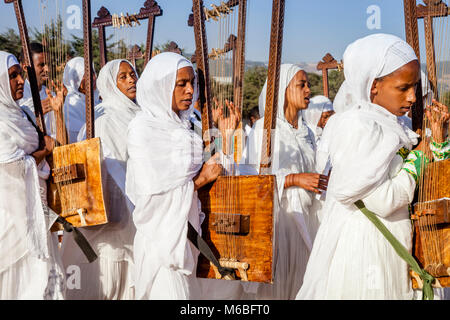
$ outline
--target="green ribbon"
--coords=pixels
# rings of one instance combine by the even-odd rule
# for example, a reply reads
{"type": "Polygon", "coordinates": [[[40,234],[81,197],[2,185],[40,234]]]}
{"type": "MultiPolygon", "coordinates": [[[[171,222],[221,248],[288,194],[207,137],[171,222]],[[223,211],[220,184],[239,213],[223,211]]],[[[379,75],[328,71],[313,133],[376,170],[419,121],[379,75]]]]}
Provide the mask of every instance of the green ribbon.
{"type": "Polygon", "coordinates": [[[366,208],[364,202],[360,200],[354,203],[362,213],[375,225],[388,241],[392,246],[397,253],[402,259],[408,263],[412,270],[416,272],[420,277],[423,280],[422,297],[423,300],[434,300],[434,295],[432,285],[435,280],[433,276],[423,269],[421,269],[417,262],[414,258],[408,251],[395,237],[387,228],[378,218],[376,214],[366,208]]]}

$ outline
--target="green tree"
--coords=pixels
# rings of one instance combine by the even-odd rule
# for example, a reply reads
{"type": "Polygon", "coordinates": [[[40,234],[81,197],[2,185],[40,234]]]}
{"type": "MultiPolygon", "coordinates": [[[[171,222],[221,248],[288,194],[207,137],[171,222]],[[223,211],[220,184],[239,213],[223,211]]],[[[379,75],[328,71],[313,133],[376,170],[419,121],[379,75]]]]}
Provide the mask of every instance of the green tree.
{"type": "Polygon", "coordinates": [[[319,74],[311,73],[307,73],[309,82],[311,86],[310,88],[311,92],[311,97],[318,95],[323,95],[323,85],[322,76],[317,75],[319,74]]]}
{"type": "Polygon", "coordinates": [[[8,52],[14,55],[18,58],[19,58],[22,47],[20,36],[16,33],[14,29],[8,27],[7,31],[4,32],[0,34],[0,50],[8,52]]]}
{"type": "MultiPolygon", "coordinates": [[[[340,87],[344,80],[344,73],[336,70],[330,70],[328,76],[329,99],[333,101],[340,87]]],[[[308,73],[308,78],[311,85],[311,97],[318,95],[324,95],[323,88],[323,76],[313,73],[308,73]]]]}
{"type": "MultiPolygon", "coordinates": [[[[97,72],[97,74],[100,69],[100,54],[98,29],[92,29],[92,56],[94,67],[97,72]]],[[[75,35],[72,35],[72,40],[70,41],[73,54],[73,56],[78,56],[83,57],[84,53],[84,41],[83,37],[79,37],[75,35]]],[[[116,54],[114,48],[120,48],[121,44],[119,42],[111,43],[107,43],[114,35],[110,35],[106,40],[106,45],[107,57],[108,61],[114,59],[116,54]]],[[[125,58],[125,56],[122,57],[125,58]]]]}
{"type": "Polygon", "coordinates": [[[243,94],[243,103],[242,110],[243,118],[248,118],[250,110],[254,107],[257,107],[260,94],[266,80],[267,74],[267,67],[263,66],[255,66],[247,69],[244,75],[243,94]]]}
{"type": "Polygon", "coordinates": [[[340,87],[344,81],[345,80],[343,71],[331,70],[329,73],[328,79],[329,85],[329,98],[333,101],[340,87]]]}

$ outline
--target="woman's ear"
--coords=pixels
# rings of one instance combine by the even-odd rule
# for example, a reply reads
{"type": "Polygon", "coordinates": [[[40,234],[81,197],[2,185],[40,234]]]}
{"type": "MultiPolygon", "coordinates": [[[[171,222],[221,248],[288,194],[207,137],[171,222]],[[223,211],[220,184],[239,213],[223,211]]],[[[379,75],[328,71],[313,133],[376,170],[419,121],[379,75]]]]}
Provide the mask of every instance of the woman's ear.
{"type": "Polygon", "coordinates": [[[375,79],[372,84],[372,86],[370,92],[370,98],[373,103],[374,98],[378,93],[380,81],[377,79],[375,79]]]}

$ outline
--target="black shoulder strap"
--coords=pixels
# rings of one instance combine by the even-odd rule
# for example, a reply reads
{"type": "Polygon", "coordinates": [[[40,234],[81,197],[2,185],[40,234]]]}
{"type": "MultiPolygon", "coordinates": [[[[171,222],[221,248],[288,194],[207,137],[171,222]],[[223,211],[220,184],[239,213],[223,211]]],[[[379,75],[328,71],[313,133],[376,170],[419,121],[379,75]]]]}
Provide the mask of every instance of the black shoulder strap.
{"type": "Polygon", "coordinates": [[[30,116],[26,111],[22,110],[22,111],[26,116],[28,120],[36,130],[38,134],[39,140],[39,149],[37,150],[40,150],[44,148],[45,144],[44,138],[44,134],[42,132],[35,123],[30,116]]]}
{"type": "Polygon", "coordinates": [[[209,246],[205,241],[198,233],[189,221],[188,224],[188,232],[187,237],[196,248],[217,268],[222,277],[233,274],[235,270],[228,268],[222,267],[214,254],[209,246]]]}

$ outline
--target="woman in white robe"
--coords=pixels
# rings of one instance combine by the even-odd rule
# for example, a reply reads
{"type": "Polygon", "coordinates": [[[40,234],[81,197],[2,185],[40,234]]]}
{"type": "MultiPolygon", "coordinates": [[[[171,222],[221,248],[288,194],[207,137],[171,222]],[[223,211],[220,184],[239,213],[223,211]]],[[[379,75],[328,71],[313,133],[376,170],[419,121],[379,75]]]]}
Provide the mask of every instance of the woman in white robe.
{"type": "Polygon", "coordinates": [[[334,106],[337,113],[330,119],[322,135],[321,146],[322,159],[329,159],[332,167],[323,214],[323,218],[315,240],[302,287],[296,299],[411,299],[413,295],[407,263],[401,259],[383,235],[353,203],[361,199],[367,208],[374,212],[395,237],[410,251],[412,244],[412,234],[408,205],[413,199],[418,168],[407,164],[416,159],[416,151],[409,153],[409,161],[405,163],[399,152],[401,148],[411,149],[417,142],[417,135],[398,120],[398,116],[407,113],[415,101],[415,86],[420,78],[420,67],[413,50],[406,42],[394,35],[376,34],[358,40],[348,46],[344,54],[345,72],[345,81],[338,93],[340,99],[335,99],[334,106]]]}
{"type": "Polygon", "coordinates": [[[97,116],[95,123],[95,136],[100,137],[107,174],[104,180],[106,209],[108,213],[108,223],[104,225],[80,229],[97,254],[99,258],[90,264],[70,235],[63,238],[63,261],[65,266],[76,265],[80,267],[81,274],[81,286],[67,291],[67,299],[88,299],[127,300],[135,298],[132,283],[133,255],[132,251],[135,229],[131,215],[133,208],[125,193],[126,164],[128,156],[127,151],[127,126],[141,108],[135,103],[136,91],[137,73],[129,62],[125,60],[114,60],[107,63],[100,71],[97,81],[98,89],[103,102],[96,106],[97,116]]]}
{"type": "MultiPolygon", "coordinates": [[[[77,137],[81,129],[86,122],[86,107],[84,89],[84,59],[80,57],[76,57],[67,62],[64,70],[63,79],[63,83],[67,90],[67,94],[64,105],[64,115],[69,139],[69,143],[74,143],[78,141],[77,137]]],[[[94,95],[94,106],[99,102],[98,92],[95,88],[96,78],[95,71],[93,75],[94,95]]]]}
{"type": "Polygon", "coordinates": [[[36,129],[17,103],[23,94],[23,86],[24,82],[21,76],[21,67],[13,55],[5,52],[0,52],[0,107],[1,111],[0,126],[0,226],[0,300],[9,299],[64,299],[64,273],[59,262],[57,248],[49,231],[54,219],[50,220],[48,213],[42,200],[46,198],[46,193],[41,196],[40,175],[37,168],[37,164],[42,163],[47,155],[51,153],[53,143],[50,137],[46,136],[44,149],[39,149],[39,139],[36,129]]]}
{"type": "Polygon", "coordinates": [[[307,109],[303,111],[303,115],[306,123],[313,133],[315,140],[315,145],[317,146],[319,142],[324,128],[329,118],[334,114],[333,105],[330,99],[325,96],[318,95],[311,98],[310,103],[307,109]]]}
{"type": "Polygon", "coordinates": [[[196,77],[191,63],[181,55],[167,52],[153,57],[145,68],[137,85],[137,101],[142,110],[130,123],[128,129],[128,147],[129,159],[127,163],[126,192],[135,207],[133,218],[137,231],[134,242],[135,286],[136,299],[201,299],[201,287],[195,275],[197,259],[199,252],[187,239],[188,221],[199,232],[202,218],[196,190],[203,185],[214,180],[222,170],[213,157],[202,168],[202,139],[190,129],[190,118],[196,98],[196,77]]]}
{"type": "MultiPolygon", "coordinates": [[[[316,188],[325,188],[326,183],[320,175],[314,173],[314,138],[303,119],[303,109],[308,108],[310,91],[306,73],[299,66],[288,64],[282,64],[280,71],[280,79],[276,126],[273,142],[273,151],[272,174],[276,174],[280,209],[275,213],[277,217],[275,235],[275,277],[273,285],[259,284],[255,294],[248,295],[257,299],[293,299],[300,288],[316,230],[318,226],[317,218],[310,214],[309,209],[311,205],[314,192],[320,192],[316,188]]],[[[260,95],[259,107],[262,117],[256,123],[248,138],[248,142],[239,169],[241,174],[258,174],[260,164],[264,124],[264,115],[267,81],[260,95]]]]}

